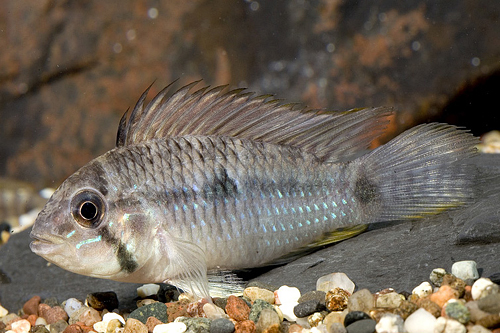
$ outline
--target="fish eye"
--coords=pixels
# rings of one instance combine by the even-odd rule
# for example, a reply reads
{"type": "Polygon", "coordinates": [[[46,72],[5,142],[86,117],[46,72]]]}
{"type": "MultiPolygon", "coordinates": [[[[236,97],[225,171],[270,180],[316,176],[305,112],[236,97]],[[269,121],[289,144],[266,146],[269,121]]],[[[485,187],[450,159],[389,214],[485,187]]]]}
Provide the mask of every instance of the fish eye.
{"type": "Polygon", "coordinates": [[[97,192],[90,190],[84,190],[75,194],[71,202],[71,213],[75,221],[83,227],[88,228],[96,228],[100,223],[104,215],[105,209],[105,204],[101,194],[97,192]]]}

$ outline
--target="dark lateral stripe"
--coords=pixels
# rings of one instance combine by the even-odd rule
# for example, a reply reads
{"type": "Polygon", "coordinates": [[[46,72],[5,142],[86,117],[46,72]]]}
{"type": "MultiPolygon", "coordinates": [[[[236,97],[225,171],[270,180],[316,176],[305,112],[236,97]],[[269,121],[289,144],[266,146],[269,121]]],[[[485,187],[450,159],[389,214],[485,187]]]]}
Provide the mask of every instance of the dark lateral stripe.
{"type": "Polygon", "coordinates": [[[203,185],[203,195],[205,200],[210,201],[232,197],[236,196],[238,194],[238,190],[236,182],[234,179],[230,178],[225,168],[222,168],[215,171],[213,181],[212,181],[203,185]]]}
{"type": "Polygon", "coordinates": [[[104,241],[117,249],[116,252],[117,259],[120,266],[121,270],[127,273],[131,273],[137,270],[139,265],[135,260],[131,252],[127,250],[125,245],[118,239],[112,235],[107,227],[105,227],[101,230],[104,241]]]}

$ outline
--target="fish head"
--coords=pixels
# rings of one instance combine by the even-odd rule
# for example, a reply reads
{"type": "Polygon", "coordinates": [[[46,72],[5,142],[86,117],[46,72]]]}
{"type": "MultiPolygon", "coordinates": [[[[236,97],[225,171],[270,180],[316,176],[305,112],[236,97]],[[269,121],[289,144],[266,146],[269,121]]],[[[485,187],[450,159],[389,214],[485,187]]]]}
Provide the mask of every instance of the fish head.
{"type": "Polygon", "coordinates": [[[113,183],[115,176],[103,171],[101,163],[91,162],[64,181],[51,197],[36,219],[31,234],[33,240],[30,246],[31,250],[48,261],[75,273],[95,277],[127,281],[127,276],[138,272],[152,254],[145,247],[152,244],[147,241],[147,234],[153,234],[152,228],[147,228],[147,209],[143,209],[140,200],[135,199],[133,194],[123,195],[113,183]]]}

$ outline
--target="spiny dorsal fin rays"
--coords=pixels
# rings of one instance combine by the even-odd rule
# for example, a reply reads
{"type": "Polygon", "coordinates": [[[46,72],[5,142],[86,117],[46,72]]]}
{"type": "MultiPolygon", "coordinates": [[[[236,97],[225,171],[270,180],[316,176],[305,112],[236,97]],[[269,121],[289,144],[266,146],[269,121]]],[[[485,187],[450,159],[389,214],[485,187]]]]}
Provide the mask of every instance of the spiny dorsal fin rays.
{"type": "Polygon", "coordinates": [[[367,148],[371,141],[381,133],[387,124],[387,117],[392,109],[383,107],[344,111],[307,110],[294,104],[282,104],[281,100],[275,99],[270,95],[256,95],[243,89],[235,89],[224,93],[227,86],[219,86],[211,89],[207,86],[190,93],[191,89],[201,81],[196,81],[179,89],[167,98],[166,96],[171,84],[164,89],[144,108],[144,102],[149,89],[143,93],[127,121],[125,114],[120,123],[117,140],[117,146],[130,145],[158,138],[192,135],[214,135],[234,137],[275,144],[295,146],[314,153],[320,159],[332,161],[347,159],[361,150],[367,148]]]}

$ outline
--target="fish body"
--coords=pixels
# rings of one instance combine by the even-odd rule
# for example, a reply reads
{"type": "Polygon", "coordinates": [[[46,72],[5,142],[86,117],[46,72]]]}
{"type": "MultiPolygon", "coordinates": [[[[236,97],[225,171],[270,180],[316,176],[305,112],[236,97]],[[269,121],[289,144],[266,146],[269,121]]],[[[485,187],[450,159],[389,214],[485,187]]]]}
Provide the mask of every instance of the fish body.
{"type": "Polygon", "coordinates": [[[54,194],[38,217],[33,228],[31,250],[52,262],[75,273],[130,282],[157,282],[170,281],[202,296],[209,297],[206,272],[210,270],[230,270],[261,266],[328,239],[334,230],[381,221],[419,217],[470,202],[474,196],[474,171],[463,160],[473,155],[476,141],[470,134],[446,124],[433,124],[417,126],[385,145],[357,158],[353,157],[385,127],[384,118],[390,110],[380,108],[338,113],[299,112],[263,98],[251,97],[239,90],[224,94],[217,88],[208,92],[204,88],[191,94],[187,86],[165,100],[163,91],[144,108],[145,93],[128,119],[123,118],[118,132],[117,147],[92,161],[67,179],[54,194]]]}

